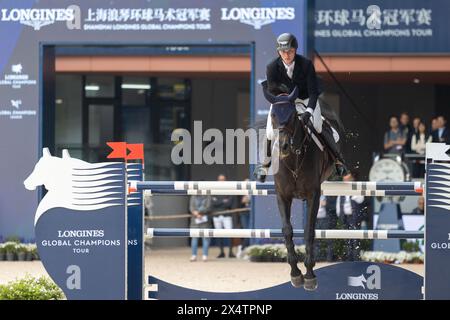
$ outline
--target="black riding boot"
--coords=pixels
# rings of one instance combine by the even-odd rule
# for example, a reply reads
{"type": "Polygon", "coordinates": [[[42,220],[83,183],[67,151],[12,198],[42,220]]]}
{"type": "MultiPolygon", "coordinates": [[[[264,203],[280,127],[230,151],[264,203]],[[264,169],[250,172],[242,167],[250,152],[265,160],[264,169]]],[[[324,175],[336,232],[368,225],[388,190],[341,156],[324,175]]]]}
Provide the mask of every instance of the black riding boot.
{"type": "Polygon", "coordinates": [[[271,162],[271,140],[267,139],[266,140],[266,152],[263,159],[262,163],[257,166],[254,172],[254,175],[256,179],[260,182],[265,182],[271,162]]]}
{"type": "Polygon", "coordinates": [[[330,151],[333,157],[337,160],[335,163],[336,170],[339,176],[343,176],[347,174],[348,170],[346,166],[345,161],[342,155],[339,150],[337,145],[334,139],[331,127],[328,127],[328,125],[324,123],[322,130],[322,132],[320,135],[323,141],[325,142],[326,146],[330,151]]]}

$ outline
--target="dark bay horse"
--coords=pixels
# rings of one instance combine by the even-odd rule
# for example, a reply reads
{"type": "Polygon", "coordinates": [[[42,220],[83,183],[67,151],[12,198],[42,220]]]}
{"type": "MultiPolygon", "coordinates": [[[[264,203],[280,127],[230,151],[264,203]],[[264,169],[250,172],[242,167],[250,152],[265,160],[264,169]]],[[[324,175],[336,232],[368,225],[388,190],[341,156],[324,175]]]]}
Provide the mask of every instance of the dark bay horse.
{"type": "MultiPolygon", "coordinates": [[[[274,175],[274,180],[277,197],[277,201],[283,225],[282,229],[288,253],[288,262],[291,267],[291,282],[294,287],[300,287],[304,285],[305,290],[315,290],[317,286],[317,280],[312,268],[315,266],[314,249],[315,227],[321,193],[321,183],[332,174],[334,166],[334,160],[327,151],[322,151],[311,138],[307,128],[299,118],[295,106],[298,91],[296,87],[290,94],[275,96],[268,92],[267,87],[263,83],[263,89],[266,99],[272,104],[271,119],[274,130],[278,131],[278,136],[273,140],[278,139],[279,157],[278,171],[274,175]],[[298,257],[295,251],[293,239],[293,228],[290,220],[291,216],[291,206],[294,198],[301,199],[306,199],[308,210],[304,237],[306,244],[306,255],[304,263],[307,271],[304,277],[297,265],[298,257]]],[[[323,130],[332,130],[324,124],[323,130]]]]}

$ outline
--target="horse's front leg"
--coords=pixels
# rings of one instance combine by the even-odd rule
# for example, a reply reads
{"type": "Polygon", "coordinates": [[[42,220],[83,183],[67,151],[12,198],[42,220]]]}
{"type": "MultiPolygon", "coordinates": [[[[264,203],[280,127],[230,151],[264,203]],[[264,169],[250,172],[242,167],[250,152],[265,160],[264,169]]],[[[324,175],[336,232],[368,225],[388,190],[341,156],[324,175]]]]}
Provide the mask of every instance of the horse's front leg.
{"type": "Polygon", "coordinates": [[[285,243],[288,253],[288,262],[291,267],[291,284],[297,288],[302,286],[304,282],[303,276],[300,270],[297,266],[298,256],[295,251],[295,246],[293,240],[293,228],[290,220],[292,199],[291,197],[284,198],[277,194],[277,199],[279,210],[281,216],[282,222],[283,227],[282,228],[283,236],[284,234],[285,243]]]}
{"type": "Polygon", "coordinates": [[[305,290],[315,290],[317,287],[317,279],[313,271],[313,267],[315,266],[314,247],[315,234],[315,230],[316,220],[320,202],[320,188],[313,192],[312,196],[307,199],[308,207],[308,213],[307,224],[305,230],[306,253],[305,260],[306,273],[305,276],[305,282],[304,286],[305,290]]]}

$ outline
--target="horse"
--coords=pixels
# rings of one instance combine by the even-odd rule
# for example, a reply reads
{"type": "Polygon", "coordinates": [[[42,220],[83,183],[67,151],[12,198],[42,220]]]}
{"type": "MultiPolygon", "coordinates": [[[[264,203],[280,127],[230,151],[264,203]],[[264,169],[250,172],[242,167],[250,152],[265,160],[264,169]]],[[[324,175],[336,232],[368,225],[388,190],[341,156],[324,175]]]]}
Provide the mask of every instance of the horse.
{"type": "MultiPolygon", "coordinates": [[[[314,129],[302,122],[297,113],[295,103],[298,93],[298,88],[294,89],[290,94],[275,96],[268,91],[267,86],[263,86],[263,92],[265,97],[272,105],[270,116],[273,128],[277,134],[278,144],[279,162],[277,171],[274,175],[274,180],[277,202],[282,222],[282,230],[288,254],[288,262],[291,268],[291,284],[295,287],[304,286],[304,290],[315,290],[318,285],[313,269],[315,265],[314,251],[315,227],[321,193],[321,183],[327,179],[332,173],[334,168],[334,160],[329,152],[321,150],[313,140],[314,129]],[[306,200],[308,209],[304,237],[306,244],[306,254],[304,264],[307,272],[304,276],[297,266],[299,259],[296,253],[293,238],[293,228],[290,220],[291,216],[291,206],[294,198],[306,200]]],[[[332,130],[324,125],[322,130],[332,130]]]]}

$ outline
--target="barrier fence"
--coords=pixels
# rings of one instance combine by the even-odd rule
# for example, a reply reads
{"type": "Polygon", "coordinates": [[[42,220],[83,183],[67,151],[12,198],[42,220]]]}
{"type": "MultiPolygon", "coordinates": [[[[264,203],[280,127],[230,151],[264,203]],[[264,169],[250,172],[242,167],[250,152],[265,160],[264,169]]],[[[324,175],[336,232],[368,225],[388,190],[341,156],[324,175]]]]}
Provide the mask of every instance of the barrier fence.
{"type": "MultiPolygon", "coordinates": [[[[156,195],[243,195],[261,196],[276,195],[275,186],[273,182],[262,183],[253,181],[141,181],[134,181],[130,183],[130,191],[137,191],[146,190],[147,194],[156,195]]],[[[329,196],[354,196],[358,195],[365,196],[403,196],[420,195],[423,191],[423,186],[421,182],[324,182],[322,185],[322,195],[329,196]]]]}
{"type": "MultiPolygon", "coordinates": [[[[71,157],[66,151],[61,158],[51,156],[49,150],[44,150],[43,155],[24,183],[30,191],[43,184],[48,191],[37,208],[35,223],[36,241],[41,259],[47,271],[69,299],[141,299],[145,296],[144,273],[144,237],[283,238],[281,229],[180,229],[152,228],[144,230],[143,189],[154,195],[163,194],[266,195],[275,194],[275,184],[244,181],[219,182],[215,181],[143,181],[143,163],[108,162],[91,164],[71,157]],[[73,186],[75,180],[76,193],[73,186]]],[[[450,299],[450,253],[449,249],[450,211],[450,146],[438,143],[427,143],[426,183],[410,182],[327,182],[322,184],[322,193],[326,195],[361,195],[370,196],[403,195],[425,195],[425,232],[397,230],[315,230],[316,239],[425,239],[425,278],[404,269],[373,262],[344,262],[318,269],[317,275],[322,284],[314,294],[293,288],[289,283],[250,292],[240,292],[229,294],[197,291],[168,284],[149,276],[148,285],[158,284],[157,290],[147,296],[153,298],[191,298],[268,299],[280,297],[304,299],[336,299],[342,295],[367,294],[382,299],[450,299]]],[[[305,230],[294,230],[294,237],[304,237],[305,230]]]]}
{"type": "MultiPolygon", "coordinates": [[[[200,195],[227,195],[238,196],[242,195],[259,196],[263,196],[276,195],[276,190],[265,190],[261,189],[255,190],[239,190],[217,189],[202,190],[196,189],[181,190],[161,189],[152,189],[147,191],[149,195],[183,195],[187,196],[200,195]]],[[[322,190],[321,194],[325,196],[390,196],[417,196],[422,194],[412,190],[322,190]]]]}
{"type": "MultiPolygon", "coordinates": [[[[282,238],[284,237],[281,229],[208,229],[194,228],[190,229],[186,228],[148,228],[146,235],[151,238],[156,237],[194,237],[217,238],[282,238]]],[[[315,235],[316,239],[424,239],[424,233],[420,231],[388,230],[315,230],[315,235]]],[[[305,233],[302,229],[293,229],[293,236],[297,238],[303,238],[305,233]]]]}

